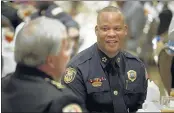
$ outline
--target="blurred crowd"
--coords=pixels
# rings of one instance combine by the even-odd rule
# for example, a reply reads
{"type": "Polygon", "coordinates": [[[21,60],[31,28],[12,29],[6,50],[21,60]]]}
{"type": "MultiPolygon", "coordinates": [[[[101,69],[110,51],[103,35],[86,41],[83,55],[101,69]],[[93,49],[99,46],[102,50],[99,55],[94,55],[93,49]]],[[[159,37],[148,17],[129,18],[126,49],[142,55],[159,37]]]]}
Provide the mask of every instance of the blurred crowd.
{"type": "MultiPolygon", "coordinates": [[[[1,1],[1,20],[2,38],[1,36],[2,44],[2,52],[1,56],[2,66],[2,77],[6,78],[8,73],[11,73],[18,69],[23,73],[31,74],[33,70],[32,65],[38,65],[39,63],[32,64],[27,56],[31,55],[30,51],[36,54],[36,59],[34,55],[34,60],[42,62],[42,59],[48,52],[50,55],[46,61],[50,65],[43,65],[39,67],[43,72],[45,71],[52,75],[62,75],[66,66],[65,59],[68,61],[68,54],[71,58],[78,54],[81,61],[80,52],[86,49],[98,41],[98,36],[96,36],[97,15],[100,14],[100,10],[108,6],[115,6],[119,8],[123,15],[123,19],[129,28],[125,27],[128,31],[123,45],[120,44],[123,48],[135,56],[140,58],[145,63],[145,71],[139,73],[142,74],[144,72],[148,81],[147,97],[145,103],[159,100],[160,96],[159,90],[157,86],[153,81],[148,73],[150,67],[154,66],[157,67],[165,90],[166,95],[170,95],[171,89],[174,88],[174,6],[174,1],[159,1],[155,0],[151,1],[30,1],[1,1]],[[59,45],[61,49],[59,57],[53,57],[52,55],[53,49],[56,54],[59,45]],[[31,65],[31,71],[27,71],[23,65],[18,65],[24,61],[27,65],[31,65]],[[61,44],[57,44],[59,35],[63,38],[68,37],[68,41],[64,40],[61,44]],[[33,39],[37,42],[42,42],[40,45],[34,42],[33,39]],[[25,58],[25,60],[19,57],[21,56],[25,58]],[[50,47],[54,45],[54,49],[50,47]],[[22,50],[21,54],[18,50],[22,50]],[[68,36],[63,36],[67,33],[68,36]],[[15,57],[13,56],[15,51],[15,57]],[[41,56],[38,59],[37,56],[41,56]]],[[[64,77],[64,82],[69,83],[73,81],[77,71],[71,67],[66,69],[66,74],[64,77]]],[[[134,81],[136,78],[136,71],[129,70],[128,73],[128,78],[130,73],[130,77],[129,79],[134,81]],[[132,78],[131,79],[131,73],[132,71],[132,78]]],[[[54,82],[50,83],[61,89],[62,87],[60,84],[54,82]]],[[[107,18],[106,20],[110,22],[109,16],[102,17],[102,19],[107,18]]],[[[107,58],[103,56],[102,62],[107,62],[107,58]]],[[[118,91],[114,90],[114,95],[118,95],[118,91]]],[[[86,66],[84,70],[88,70],[87,68],[92,65],[86,66]]],[[[120,57],[116,60],[120,63],[120,57]]],[[[43,80],[50,82],[47,78],[43,80]]],[[[75,84],[75,88],[80,88],[75,84]]],[[[104,80],[103,78],[98,80],[104,80]]],[[[115,83],[117,82],[113,81],[111,82],[115,83]]],[[[21,84],[17,82],[15,84],[21,84]]],[[[134,67],[134,65],[130,68],[134,67]]]]}
{"type": "Polygon", "coordinates": [[[13,57],[15,37],[21,28],[29,21],[39,17],[44,16],[57,19],[61,21],[66,27],[70,40],[72,40],[73,51],[71,57],[89,47],[97,41],[96,36],[94,31],[96,23],[97,11],[106,6],[112,5],[120,8],[123,13],[125,17],[126,22],[128,26],[128,34],[125,43],[124,48],[133,54],[139,57],[146,65],[148,69],[148,64],[156,64],[160,67],[160,63],[165,64],[163,63],[170,62],[166,64],[171,66],[174,61],[173,54],[173,42],[174,40],[171,34],[169,37],[169,33],[172,34],[173,32],[173,25],[171,25],[174,12],[174,1],[158,1],[154,0],[152,1],[142,1],[144,2],[136,1],[11,1],[13,2],[5,1],[1,1],[1,5],[2,33],[2,74],[4,77],[7,73],[14,72],[16,64],[13,57]],[[163,50],[166,55],[165,57],[162,52],[163,50]],[[166,56],[168,58],[166,61],[166,56]]]}

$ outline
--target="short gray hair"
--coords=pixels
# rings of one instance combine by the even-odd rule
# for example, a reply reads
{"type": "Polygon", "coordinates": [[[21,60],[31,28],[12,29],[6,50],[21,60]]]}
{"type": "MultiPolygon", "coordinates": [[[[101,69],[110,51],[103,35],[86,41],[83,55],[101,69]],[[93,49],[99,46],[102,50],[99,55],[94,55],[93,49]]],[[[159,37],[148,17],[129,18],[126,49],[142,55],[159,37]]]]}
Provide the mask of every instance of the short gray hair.
{"type": "Polygon", "coordinates": [[[29,22],[23,26],[23,27],[19,32],[16,37],[15,48],[15,59],[16,63],[18,63],[30,66],[36,67],[40,65],[45,63],[46,59],[47,56],[52,55],[57,55],[60,50],[62,38],[66,38],[67,34],[66,27],[59,21],[58,20],[45,17],[44,18],[43,16],[29,22]]]}

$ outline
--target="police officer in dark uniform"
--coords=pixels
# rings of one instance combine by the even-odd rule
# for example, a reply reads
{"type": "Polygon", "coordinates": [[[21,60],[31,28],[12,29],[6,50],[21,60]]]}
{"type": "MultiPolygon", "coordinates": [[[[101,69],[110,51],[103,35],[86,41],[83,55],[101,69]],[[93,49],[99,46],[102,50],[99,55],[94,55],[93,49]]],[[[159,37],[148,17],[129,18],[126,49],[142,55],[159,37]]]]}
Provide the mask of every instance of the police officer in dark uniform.
{"type": "Polygon", "coordinates": [[[121,50],[121,48],[125,35],[127,35],[127,27],[124,22],[124,18],[122,14],[118,8],[111,6],[106,7],[100,10],[97,18],[97,27],[96,25],[95,30],[97,37],[97,43],[96,43],[87,49],[83,51],[76,56],[70,61],[66,70],[65,76],[62,78],[62,82],[69,88],[77,94],[84,102],[86,107],[89,112],[112,112],[110,113],[117,112],[134,112],[141,108],[143,103],[146,98],[147,88],[147,83],[146,70],[143,63],[137,58],[127,52],[121,50]]]}
{"type": "Polygon", "coordinates": [[[33,19],[38,18],[40,16],[45,16],[50,18],[54,18],[60,21],[65,25],[68,32],[69,37],[73,40],[74,44],[73,48],[73,52],[71,56],[72,57],[77,53],[79,46],[78,48],[79,42],[79,24],[74,20],[73,19],[69,14],[63,11],[64,10],[52,1],[35,1],[35,5],[38,10],[38,11],[33,14],[32,14],[30,18],[33,19]]]}
{"type": "Polygon", "coordinates": [[[6,76],[6,77],[2,78],[2,112],[49,112],[54,113],[54,112],[58,113],[63,112],[81,112],[84,110],[81,106],[81,101],[76,97],[74,93],[67,89],[62,85],[58,82],[60,78],[64,71],[67,62],[70,56],[70,49],[68,49],[67,34],[65,26],[60,22],[54,19],[44,17],[40,17],[26,24],[19,32],[16,38],[15,51],[15,59],[17,66],[15,72],[6,76]]]}

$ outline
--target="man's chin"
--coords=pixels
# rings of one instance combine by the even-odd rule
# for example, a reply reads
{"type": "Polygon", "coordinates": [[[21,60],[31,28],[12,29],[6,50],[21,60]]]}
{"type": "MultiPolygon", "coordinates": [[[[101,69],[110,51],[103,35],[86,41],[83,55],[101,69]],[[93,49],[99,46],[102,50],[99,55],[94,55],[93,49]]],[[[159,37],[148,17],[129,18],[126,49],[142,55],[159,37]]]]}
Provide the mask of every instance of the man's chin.
{"type": "Polygon", "coordinates": [[[110,53],[115,53],[121,49],[116,46],[114,47],[107,47],[107,51],[110,53]]]}
{"type": "Polygon", "coordinates": [[[120,50],[111,50],[113,51],[109,50],[106,52],[106,54],[108,57],[112,57],[116,56],[119,51],[120,50]]]}

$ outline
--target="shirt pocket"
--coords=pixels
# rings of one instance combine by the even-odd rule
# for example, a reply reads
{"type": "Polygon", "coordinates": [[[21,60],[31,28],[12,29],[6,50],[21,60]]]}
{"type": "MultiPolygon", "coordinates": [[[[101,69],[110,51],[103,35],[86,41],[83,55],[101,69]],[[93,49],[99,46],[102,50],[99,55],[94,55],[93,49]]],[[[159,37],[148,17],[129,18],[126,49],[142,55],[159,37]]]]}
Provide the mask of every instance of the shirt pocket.
{"type": "Polygon", "coordinates": [[[140,99],[140,97],[142,93],[141,85],[137,83],[129,82],[126,89],[124,89],[124,97],[126,104],[129,108],[135,106],[140,99]]]}
{"type": "Polygon", "coordinates": [[[86,84],[88,96],[87,97],[91,102],[89,103],[104,104],[110,103],[112,102],[110,89],[108,83],[107,85],[107,81],[103,81],[101,86],[95,87],[91,84],[93,83],[87,82],[86,84]]]}
{"type": "Polygon", "coordinates": [[[139,87],[139,84],[128,84],[127,89],[125,89],[127,93],[139,93],[140,91],[138,87],[139,87]]]}
{"type": "Polygon", "coordinates": [[[143,92],[142,88],[143,88],[141,84],[143,84],[138,81],[134,82],[132,82],[128,80],[126,82],[126,88],[124,89],[126,93],[142,93],[143,92]]]}

